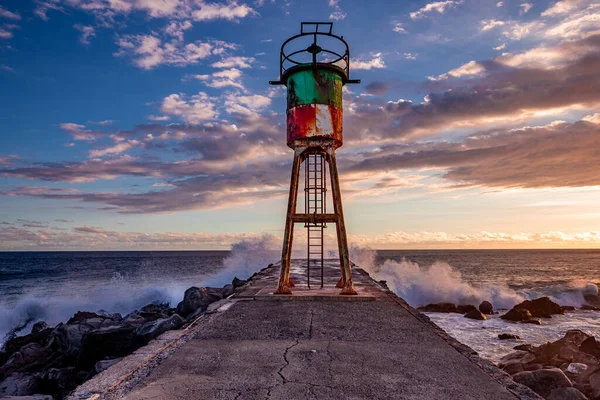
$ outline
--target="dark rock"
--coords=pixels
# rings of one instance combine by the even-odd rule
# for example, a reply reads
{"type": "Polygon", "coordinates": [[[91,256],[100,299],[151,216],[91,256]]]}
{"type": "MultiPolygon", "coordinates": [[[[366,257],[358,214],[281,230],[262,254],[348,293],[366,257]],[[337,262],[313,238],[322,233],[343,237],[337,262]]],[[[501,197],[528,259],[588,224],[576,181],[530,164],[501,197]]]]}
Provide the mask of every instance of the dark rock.
{"type": "Polygon", "coordinates": [[[75,324],[73,323],[83,322],[89,319],[98,318],[102,318],[102,319],[106,318],[101,315],[91,312],[82,311],[78,311],[76,314],[67,321],[67,324],[75,324]]]}
{"type": "Polygon", "coordinates": [[[586,396],[574,387],[563,387],[552,390],[546,400],[589,400],[586,396]]]}
{"type": "Polygon", "coordinates": [[[106,360],[102,360],[97,362],[92,370],[90,378],[92,376],[100,373],[121,361],[124,358],[120,357],[122,358],[117,358],[106,360]]]}
{"type": "Polygon", "coordinates": [[[588,293],[583,296],[585,301],[592,305],[600,306],[600,296],[595,294],[588,293]]]}
{"type": "Polygon", "coordinates": [[[572,384],[568,377],[558,368],[551,369],[545,369],[533,371],[527,371],[518,373],[513,376],[513,380],[530,388],[543,397],[547,398],[554,389],[565,387],[572,387],[572,384]]]}
{"type": "Polygon", "coordinates": [[[534,364],[526,364],[524,367],[526,371],[532,371],[539,370],[543,369],[543,366],[541,364],[537,363],[532,363],[534,364]]]}
{"type": "Polygon", "coordinates": [[[487,320],[487,317],[482,313],[478,310],[474,308],[474,309],[469,312],[463,317],[476,320],[487,320]]]}
{"type": "Polygon", "coordinates": [[[15,372],[32,372],[47,364],[53,358],[53,354],[52,350],[39,344],[34,342],[21,347],[17,352],[13,353],[3,366],[0,369],[0,378],[8,376],[15,372]]]}
{"type": "Polygon", "coordinates": [[[564,314],[563,308],[558,304],[551,301],[549,297],[542,297],[537,299],[524,301],[521,303],[514,306],[514,309],[526,309],[530,312],[533,317],[542,317],[546,315],[559,314],[564,314]]]}
{"type": "Polygon", "coordinates": [[[563,310],[566,311],[573,311],[577,308],[573,306],[562,306],[563,310]]]}
{"type": "Polygon", "coordinates": [[[428,306],[420,307],[419,306],[418,311],[425,312],[429,312],[452,313],[459,313],[459,311],[455,304],[442,302],[443,303],[431,304],[426,305],[428,306]]]}
{"type": "Polygon", "coordinates": [[[513,347],[513,349],[517,350],[526,351],[532,353],[533,353],[533,345],[529,344],[523,344],[513,347]]]}
{"type": "Polygon", "coordinates": [[[31,333],[34,334],[36,334],[44,330],[45,329],[49,328],[49,327],[45,321],[38,321],[40,322],[36,322],[32,327],[31,333]]]}
{"type": "Polygon", "coordinates": [[[521,372],[526,370],[526,366],[530,363],[534,362],[536,358],[533,354],[519,351],[517,352],[511,353],[501,358],[498,364],[499,367],[511,375],[517,373],[521,372]]]}
{"type": "Polygon", "coordinates": [[[598,343],[594,337],[589,337],[582,342],[579,348],[579,350],[600,359],[600,343],[598,343]]]}
{"type": "Polygon", "coordinates": [[[236,277],[235,276],[232,282],[233,287],[236,289],[246,284],[247,282],[246,280],[242,280],[236,277]]]}
{"type": "Polygon", "coordinates": [[[509,311],[501,316],[500,318],[503,319],[511,321],[523,321],[531,319],[532,317],[531,313],[526,309],[520,309],[514,308],[509,311]]]}
{"type": "Polygon", "coordinates": [[[542,325],[542,323],[540,319],[530,319],[521,321],[519,322],[526,324],[542,325]]]}
{"type": "Polygon", "coordinates": [[[140,326],[144,324],[146,322],[144,318],[136,312],[132,312],[124,317],[122,323],[134,326],[140,326]]]}
{"type": "Polygon", "coordinates": [[[211,303],[219,300],[223,298],[223,294],[220,288],[204,288],[190,287],[185,292],[183,301],[178,304],[177,309],[177,313],[184,318],[198,309],[205,309],[211,303]]]}
{"type": "Polygon", "coordinates": [[[590,376],[589,381],[590,389],[592,396],[593,400],[600,398],[600,371],[590,376]]]}
{"type": "Polygon", "coordinates": [[[0,399],[2,400],[54,400],[54,399],[51,395],[39,394],[32,394],[34,395],[22,396],[5,396],[0,399]]]}
{"type": "Polygon", "coordinates": [[[199,316],[205,312],[205,310],[201,309],[197,309],[197,310],[190,314],[186,317],[186,322],[191,322],[197,318],[199,316]]]}
{"type": "Polygon", "coordinates": [[[92,326],[84,323],[79,323],[70,325],[60,323],[52,332],[52,334],[58,351],[66,357],[75,359],[81,348],[81,344],[84,334],[94,329],[92,326]]]}
{"type": "Polygon", "coordinates": [[[586,304],[583,305],[579,308],[582,310],[600,311],[600,307],[593,306],[586,304]]]}
{"type": "Polygon", "coordinates": [[[227,284],[221,289],[222,295],[223,293],[223,298],[226,298],[233,294],[235,289],[233,285],[231,284],[227,284]]]}
{"type": "Polygon", "coordinates": [[[61,398],[65,397],[70,392],[83,382],[83,377],[80,377],[75,367],[67,367],[65,368],[52,368],[44,372],[41,377],[41,390],[46,393],[51,393],[55,396],[61,398]]]}
{"type": "Polygon", "coordinates": [[[136,335],[142,338],[145,342],[151,340],[157,337],[161,334],[169,330],[177,329],[181,327],[185,322],[178,314],[173,314],[172,316],[167,318],[149,322],[140,327],[136,331],[136,335]]]}
{"type": "Polygon", "coordinates": [[[505,333],[501,333],[503,334],[499,334],[498,337],[500,340],[504,340],[515,339],[520,340],[521,338],[517,335],[505,333]]]}
{"type": "Polygon", "coordinates": [[[37,343],[44,346],[49,342],[52,330],[48,328],[36,333],[31,333],[27,335],[11,339],[6,342],[3,350],[7,359],[15,352],[25,345],[32,343],[37,343]]]}
{"type": "Polygon", "coordinates": [[[106,357],[112,357],[110,358],[125,356],[135,349],[135,345],[134,341],[136,328],[129,325],[122,326],[112,326],[88,332],[83,337],[81,343],[81,351],[78,358],[77,363],[80,369],[89,369],[97,362],[106,357]]]}
{"type": "Polygon", "coordinates": [[[460,313],[465,314],[478,309],[475,306],[466,304],[468,305],[458,305],[457,308],[460,313]]]}
{"type": "Polygon", "coordinates": [[[119,322],[121,322],[123,318],[121,314],[119,313],[110,313],[104,310],[100,310],[95,313],[103,317],[112,319],[113,320],[119,322]]]}
{"type": "Polygon", "coordinates": [[[40,381],[39,374],[15,373],[0,382],[0,397],[7,396],[25,396],[39,393],[40,381]]]}
{"type": "Polygon", "coordinates": [[[488,315],[492,315],[494,312],[493,307],[491,303],[487,301],[483,301],[479,306],[479,311],[480,311],[484,314],[488,315]]]}

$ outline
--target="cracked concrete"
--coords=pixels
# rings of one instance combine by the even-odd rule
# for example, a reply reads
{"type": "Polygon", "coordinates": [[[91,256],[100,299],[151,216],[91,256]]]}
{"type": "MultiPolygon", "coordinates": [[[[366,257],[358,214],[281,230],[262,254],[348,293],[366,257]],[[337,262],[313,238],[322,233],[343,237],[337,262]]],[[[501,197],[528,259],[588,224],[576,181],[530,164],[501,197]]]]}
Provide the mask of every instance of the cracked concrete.
{"type": "Polygon", "coordinates": [[[258,293],[267,286],[276,284],[277,269],[272,267],[256,278],[239,299],[224,312],[206,315],[194,335],[171,354],[139,375],[138,379],[129,381],[125,389],[116,386],[102,395],[102,399],[124,398],[128,400],[151,399],[328,399],[483,399],[487,400],[532,399],[538,397],[522,387],[512,386],[510,391],[501,383],[505,376],[486,364],[479,365],[470,350],[455,344],[396,297],[388,293],[365,275],[359,278],[358,289],[367,287],[376,297],[376,301],[331,301],[324,299],[317,301],[255,301],[250,293],[258,293]]]}

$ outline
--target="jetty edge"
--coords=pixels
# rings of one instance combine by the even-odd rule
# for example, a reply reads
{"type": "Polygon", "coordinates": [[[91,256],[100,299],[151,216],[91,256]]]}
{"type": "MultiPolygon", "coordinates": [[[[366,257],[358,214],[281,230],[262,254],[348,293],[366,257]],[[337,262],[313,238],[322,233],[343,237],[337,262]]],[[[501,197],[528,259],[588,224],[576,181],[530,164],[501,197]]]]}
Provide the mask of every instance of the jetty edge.
{"type": "MultiPolygon", "coordinates": [[[[517,383],[505,372],[450,336],[427,317],[413,308],[358,266],[353,268],[358,296],[340,296],[334,286],[339,267],[338,260],[328,260],[325,270],[327,288],[310,291],[297,290],[292,296],[273,295],[279,271],[279,265],[271,265],[255,274],[232,296],[214,303],[185,329],[169,331],[84,383],[69,395],[67,399],[105,400],[158,398],[279,399],[341,398],[432,399],[542,399],[528,387],[517,383]]],[[[292,265],[292,277],[300,288],[305,281],[305,271],[301,261],[292,265]]]]}

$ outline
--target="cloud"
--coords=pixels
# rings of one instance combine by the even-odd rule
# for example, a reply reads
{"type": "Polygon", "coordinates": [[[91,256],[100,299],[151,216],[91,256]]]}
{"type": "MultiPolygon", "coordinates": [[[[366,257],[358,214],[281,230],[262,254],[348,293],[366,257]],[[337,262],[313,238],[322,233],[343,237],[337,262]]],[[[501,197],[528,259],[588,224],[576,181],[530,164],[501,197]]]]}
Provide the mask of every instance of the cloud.
{"type": "Polygon", "coordinates": [[[375,81],[365,86],[365,91],[370,94],[375,95],[382,95],[388,92],[390,88],[388,84],[384,82],[379,81],[375,81]]]}
{"type": "Polygon", "coordinates": [[[106,155],[114,155],[122,153],[140,145],[141,142],[137,140],[123,140],[125,141],[120,141],[116,143],[112,146],[100,149],[89,150],[89,156],[92,158],[102,157],[106,155]]]}
{"type": "Polygon", "coordinates": [[[49,10],[53,10],[63,12],[65,12],[64,8],[59,5],[61,0],[50,0],[44,1],[40,0],[36,0],[36,7],[33,12],[40,18],[45,21],[49,20],[47,14],[49,10]]]}
{"type": "Polygon", "coordinates": [[[417,11],[410,13],[410,18],[414,20],[415,19],[423,18],[429,14],[435,12],[442,14],[449,9],[453,8],[462,3],[464,1],[460,0],[456,1],[452,0],[445,1],[441,1],[430,3],[426,5],[417,11]]]}
{"type": "Polygon", "coordinates": [[[399,23],[395,23],[393,29],[392,27],[392,31],[397,33],[406,34],[408,33],[404,27],[402,26],[405,24],[399,23]]]}
{"type": "Polygon", "coordinates": [[[164,42],[157,36],[149,35],[126,35],[118,38],[117,43],[120,50],[114,54],[117,56],[127,56],[132,58],[135,65],[141,68],[148,70],[156,67],[160,65],[171,65],[181,67],[196,64],[200,61],[218,54],[222,54],[227,50],[235,47],[235,45],[220,41],[211,41],[207,42],[197,41],[186,44],[175,39],[170,41],[164,42]]]}
{"type": "Polygon", "coordinates": [[[215,104],[206,93],[200,91],[197,95],[191,96],[187,101],[183,94],[172,94],[164,98],[161,108],[162,113],[176,116],[189,123],[195,124],[214,119],[218,116],[218,114],[215,108],[215,104]]]}
{"type": "Polygon", "coordinates": [[[90,38],[91,38],[96,36],[95,29],[93,26],[84,26],[79,24],[75,24],[74,28],[81,32],[80,41],[82,44],[86,45],[90,45],[90,38]]]}
{"type": "Polygon", "coordinates": [[[6,65],[0,65],[0,70],[3,70],[9,72],[15,72],[14,68],[10,67],[6,65]]]}
{"type": "Polygon", "coordinates": [[[226,4],[216,3],[209,3],[199,2],[199,9],[192,12],[193,19],[197,21],[202,21],[218,19],[223,19],[231,21],[235,21],[245,17],[259,15],[256,11],[250,7],[244,4],[240,5],[234,1],[226,4]]]}
{"type": "Polygon", "coordinates": [[[502,44],[497,46],[493,48],[493,49],[498,51],[506,49],[506,43],[504,43],[502,44]]]}
{"type": "Polygon", "coordinates": [[[596,172],[600,166],[600,161],[595,157],[597,137],[600,131],[600,125],[595,121],[597,117],[593,116],[574,123],[559,121],[543,126],[530,127],[508,130],[485,131],[469,136],[461,142],[435,142],[425,143],[417,149],[415,145],[403,148],[398,146],[383,147],[375,156],[368,156],[347,169],[351,172],[359,172],[394,171],[425,168],[443,170],[443,178],[451,182],[453,187],[479,186],[497,188],[546,188],[600,186],[600,176],[596,172]]]}
{"type": "Polygon", "coordinates": [[[500,1],[496,3],[497,8],[498,7],[502,7],[504,3],[503,1],[500,1]]]}
{"type": "Polygon", "coordinates": [[[255,62],[255,58],[251,57],[234,56],[230,56],[212,64],[212,67],[217,68],[251,68],[253,62],[255,62]]]}
{"type": "Polygon", "coordinates": [[[417,54],[409,53],[404,53],[404,55],[405,59],[410,60],[416,60],[417,58],[416,59],[417,54]]]}
{"type": "Polygon", "coordinates": [[[523,3],[519,6],[520,8],[519,14],[522,15],[523,15],[530,11],[531,7],[532,9],[534,5],[531,3],[523,3]]]}
{"type": "Polygon", "coordinates": [[[546,17],[554,17],[561,16],[567,14],[572,11],[576,10],[582,6],[588,3],[587,0],[564,0],[556,2],[553,6],[542,12],[541,16],[546,17]]]}
{"type": "Polygon", "coordinates": [[[21,16],[18,13],[12,12],[1,6],[0,7],[0,18],[4,18],[11,19],[17,21],[21,20],[21,16]]]}
{"type": "Polygon", "coordinates": [[[355,70],[363,70],[378,69],[385,68],[385,64],[382,57],[382,53],[376,53],[372,54],[370,59],[363,58],[359,57],[351,61],[351,68],[355,70]]]}
{"type": "Polygon", "coordinates": [[[85,125],[78,124],[74,123],[62,123],[58,126],[64,131],[72,135],[73,139],[76,140],[94,141],[101,137],[106,135],[105,132],[98,131],[94,131],[87,129],[85,125]]]}
{"type": "Polygon", "coordinates": [[[195,78],[204,82],[206,86],[216,88],[233,87],[245,90],[244,85],[241,83],[242,71],[236,68],[231,68],[212,73],[211,75],[206,74],[200,75],[194,75],[195,78]]]}
{"type": "Polygon", "coordinates": [[[347,15],[344,11],[340,6],[339,4],[340,0],[329,0],[328,4],[333,10],[329,17],[330,20],[337,20],[335,21],[343,20],[345,19],[347,15]]]}
{"type": "Polygon", "coordinates": [[[178,41],[183,42],[184,38],[184,31],[192,28],[193,24],[189,21],[171,21],[165,29],[165,33],[176,38],[178,41]]]}
{"type": "Polygon", "coordinates": [[[448,72],[440,75],[436,77],[428,77],[428,79],[432,81],[436,81],[443,80],[451,78],[458,78],[466,76],[480,75],[486,71],[486,68],[481,64],[475,61],[470,61],[470,62],[448,72]]]}
{"type": "Polygon", "coordinates": [[[146,118],[152,121],[166,121],[170,120],[170,117],[168,116],[160,116],[150,115],[146,118]]]}

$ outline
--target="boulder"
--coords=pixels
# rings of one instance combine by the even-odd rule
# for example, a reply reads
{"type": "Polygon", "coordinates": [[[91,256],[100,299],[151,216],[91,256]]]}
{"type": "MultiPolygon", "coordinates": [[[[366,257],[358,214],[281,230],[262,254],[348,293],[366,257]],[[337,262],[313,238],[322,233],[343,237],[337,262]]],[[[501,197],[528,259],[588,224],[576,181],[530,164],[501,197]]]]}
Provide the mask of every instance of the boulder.
{"type": "Polygon", "coordinates": [[[36,334],[44,330],[49,327],[45,321],[38,321],[40,322],[36,322],[32,327],[31,333],[34,334],[36,334]]]}
{"type": "Polygon", "coordinates": [[[211,303],[219,300],[223,298],[223,294],[220,288],[206,288],[190,287],[185,292],[183,301],[178,304],[177,309],[177,313],[184,318],[198,309],[205,309],[211,303]]]}
{"type": "Polygon", "coordinates": [[[513,347],[513,349],[517,350],[526,351],[532,353],[534,348],[533,345],[529,344],[523,344],[513,347]]]}
{"type": "Polygon", "coordinates": [[[24,396],[39,393],[40,381],[39,374],[15,373],[0,382],[0,397],[7,396],[24,396]]]}
{"type": "Polygon", "coordinates": [[[180,328],[185,322],[178,314],[173,314],[171,317],[149,322],[136,329],[136,335],[141,338],[146,342],[155,338],[167,331],[180,328]]]}
{"type": "Polygon", "coordinates": [[[131,312],[133,313],[128,314],[123,318],[122,323],[134,326],[139,326],[143,325],[146,321],[141,315],[136,312],[131,312]]]}
{"type": "Polygon", "coordinates": [[[86,320],[90,319],[99,318],[103,319],[106,318],[101,315],[91,312],[82,311],[78,311],[67,322],[67,324],[73,324],[86,321],[86,320]]]}
{"type": "Polygon", "coordinates": [[[51,368],[43,373],[41,377],[41,384],[45,393],[51,393],[57,397],[63,398],[81,383],[83,382],[83,379],[78,372],[75,367],[68,367],[64,368],[51,368]]]}
{"type": "Polygon", "coordinates": [[[594,337],[589,337],[582,342],[579,348],[579,350],[600,359],[600,343],[598,343],[594,337]]]}
{"type": "Polygon", "coordinates": [[[508,373],[512,375],[527,370],[527,365],[535,361],[535,357],[533,354],[525,352],[515,352],[502,357],[498,365],[501,369],[508,373]]]}
{"type": "Polygon", "coordinates": [[[573,311],[577,308],[573,306],[562,306],[563,310],[566,311],[573,311]]]}
{"type": "Polygon", "coordinates": [[[542,325],[542,323],[540,319],[526,319],[528,320],[519,321],[522,323],[527,324],[542,325]]]}
{"type": "Polygon", "coordinates": [[[105,360],[98,361],[94,366],[94,367],[91,372],[89,377],[100,373],[121,361],[124,358],[120,357],[122,358],[117,358],[105,360]]]}
{"type": "Polygon", "coordinates": [[[589,381],[590,388],[593,400],[600,398],[600,371],[599,371],[594,374],[590,376],[589,381]]]}
{"type": "Polygon", "coordinates": [[[589,304],[585,304],[580,307],[581,310],[598,311],[600,311],[600,307],[588,305],[589,304]]]}
{"type": "Polygon", "coordinates": [[[129,325],[124,325],[120,326],[112,326],[91,331],[85,334],[82,339],[81,346],[81,350],[77,362],[80,369],[87,370],[94,366],[95,363],[104,358],[109,357],[119,357],[124,356],[133,351],[136,345],[134,340],[135,336],[136,328],[129,325]]]}
{"type": "Polygon", "coordinates": [[[516,321],[516,322],[529,320],[532,318],[532,314],[526,309],[523,309],[513,308],[499,318],[511,321],[516,321]]]}
{"type": "Polygon", "coordinates": [[[433,304],[429,304],[423,307],[419,307],[417,311],[425,312],[429,312],[452,313],[459,313],[459,311],[455,304],[451,303],[441,302],[442,303],[433,304]]]}
{"type": "Polygon", "coordinates": [[[0,399],[1,400],[54,400],[54,399],[51,395],[39,394],[32,394],[34,395],[22,396],[5,396],[0,399]]]}
{"type": "Polygon", "coordinates": [[[587,370],[588,369],[588,365],[581,363],[572,363],[570,364],[569,364],[566,370],[566,372],[577,375],[587,370]]]}
{"type": "Polygon", "coordinates": [[[233,285],[231,284],[227,284],[221,289],[222,295],[223,293],[223,298],[226,298],[233,294],[235,289],[233,285]]]}
{"type": "Polygon", "coordinates": [[[235,276],[232,282],[233,287],[236,289],[246,284],[247,282],[246,280],[242,280],[236,277],[235,276]]]}
{"type": "Polygon", "coordinates": [[[506,340],[515,339],[519,340],[521,339],[518,335],[505,333],[503,333],[498,335],[498,339],[502,340],[506,340]]]}
{"type": "Polygon", "coordinates": [[[0,369],[0,377],[9,375],[17,371],[25,372],[28,371],[35,371],[48,363],[54,356],[52,350],[37,343],[29,343],[14,353],[12,355],[0,369]]]}
{"type": "Polygon", "coordinates": [[[513,308],[518,309],[526,309],[530,312],[533,317],[545,317],[549,315],[556,314],[564,314],[564,309],[559,305],[551,301],[549,297],[542,297],[537,299],[531,300],[526,300],[518,304],[513,308]]]}
{"type": "Polygon", "coordinates": [[[480,311],[473,307],[473,310],[472,310],[463,316],[466,318],[477,320],[487,320],[487,317],[482,313],[480,311]]]}
{"type": "Polygon", "coordinates": [[[587,293],[583,295],[585,301],[587,302],[591,305],[595,305],[600,306],[600,296],[597,294],[589,293],[587,293]]]}
{"type": "Polygon", "coordinates": [[[561,388],[557,388],[551,391],[548,397],[546,397],[546,400],[589,400],[586,396],[574,387],[563,387],[561,388]]]}
{"type": "Polygon", "coordinates": [[[513,380],[530,388],[541,396],[547,398],[554,389],[565,387],[572,387],[572,384],[568,377],[558,368],[553,368],[551,369],[545,369],[533,371],[527,371],[518,373],[513,376],[513,380]]]}
{"type": "Polygon", "coordinates": [[[479,311],[484,314],[488,315],[492,315],[494,312],[493,307],[491,303],[487,301],[483,301],[479,306],[479,311]]]}
{"type": "Polygon", "coordinates": [[[57,350],[67,358],[76,358],[81,348],[82,337],[94,328],[92,326],[85,323],[69,324],[63,324],[61,323],[51,332],[56,344],[57,350]]]}

